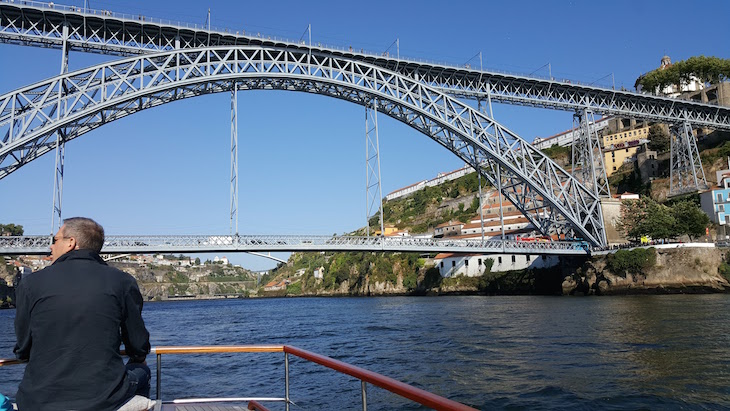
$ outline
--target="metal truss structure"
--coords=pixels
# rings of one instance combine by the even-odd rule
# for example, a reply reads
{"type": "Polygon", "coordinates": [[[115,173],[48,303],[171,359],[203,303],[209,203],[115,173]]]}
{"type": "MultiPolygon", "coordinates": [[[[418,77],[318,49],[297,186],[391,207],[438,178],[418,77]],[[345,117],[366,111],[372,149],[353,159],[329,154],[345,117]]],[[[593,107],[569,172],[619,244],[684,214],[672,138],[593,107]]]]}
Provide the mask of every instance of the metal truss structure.
{"type": "Polygon", "coordinates": [[[589,110],[580,110],[573,117],[573,128],[580,130],[580,134],[574,140],[572,146],[572,157],[573,173],[581,183],[592,189],[597,196],[606,198],[610,197],[610,190],[605,168],[603,154],[598,135],[595,129],[595,119],[593,113],[589,110]]]}
{"type": "Polygon", "coordinates": [[[238,111],[238,98],[237,96],[238,90],[235,84],[231,91],[231,163],[230,186],[230,228],[231,234],[238,234],[238,203],[239,205],[238,196],[238,121],[237,117],[238,111]]]}
{"type": "MultiPolygon", "coordinates": [[[[101,252],[107,254],[133,253],[138,254],[164,253],[225,252],[264,252],[323,251],[379,251],[435,253],[439,252],[462,253],[486,253],[573,255],[586,255],[593,250],[588,244],[579,242],[529,242],[510,240],[471,240],[404,237],[324,236],[282,236],[191,235],[187,236],[107,236],[101,252]]],[[[0,237],[0,255],[40,255],[49,254],[50,236],[0,237]]]]}
{"type": "Polygon", "coordinates": [[[309,92],[337,98],[365,106],[376,98],[378,111],[410,126],[431,138],[471,165],[481,164],[480,171],[495,187],[498,169],[502,180],[501,192],[544,234],[566,233],[574,238],[582,238],[595,245],[605,245],[606,240],[599,198],[563,169],[529,143],[476,109],[412,78],[360,61],[335,57],[327,53],[250,46],[175,50],[157,54],[137,56],[96,66],[59,76],[0,96],[0,179],[56,147],[56,141],[50,137],[59,129],[65,129],[67,139],[71,140],[110,122],[142,110],[181,99],[230,90],[271,89],[309,92]]]}
{"type": "Polygon", "coordinates": [[[709,189],[702,165],[696,139],[689,123],[685,122],[686,123],[676,124],[670,127],[670,148],[671,152],[670,177],[670,187],[669,196],[674,196],[709,189]]]}
{"type": "Polygon", "coordinates": [[[441,90],[451,95],[472,99],[491,99],[498,102],[572,111],[586,109],[598,114],[613,115],[673,123],[680,119],[688,121],[691,125],[730,130],[730,108],[679,100],[536,77],[514,75],[439,64],[433,64],[381,53],[347,50],[300,42],[224,30],[211,30],[209,26],[193,25],[147,18],[140,15],[131,15],[30,1],[0,0],[0,42],[61,49],[63,45],[63,28],[68,27],[68,46],[70,50],[128,56],[176,49],[244,45],[284,48],[294,51],[304,51],[365,62],[394,71],[441,90]]]}
{"type": "Polygon", "coordinates": [[[385,234],[384,227],[383,207],[382,200],[383,197],[382,192],[378,127],[377,110],[377,100],[373,98],[373,101],[367,104],[365,113],[366,173],[366,219],[365,223],[366,231],[366,235],[370,237],[370,218],[374,213],[376,204],[379,218],[381,236],[385,234]]]}

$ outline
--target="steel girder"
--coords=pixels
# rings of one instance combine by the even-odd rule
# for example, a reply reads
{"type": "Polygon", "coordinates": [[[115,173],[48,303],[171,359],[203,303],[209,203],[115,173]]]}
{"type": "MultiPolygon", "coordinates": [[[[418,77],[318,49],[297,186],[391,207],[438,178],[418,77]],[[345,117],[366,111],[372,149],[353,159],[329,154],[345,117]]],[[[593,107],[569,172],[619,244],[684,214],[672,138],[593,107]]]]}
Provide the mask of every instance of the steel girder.
{"type": "Polygon", "coordinates": [[[496,187],[496,169],[501,168],[502,192],[545,234],[564,232],[585,239],[595,245],[605,245],[605,238],[600,203],[597,196],[531,144],[472,107],[408,77],[366,63],[319,54],[250,46],[177,50],[125,59],[58,76],[0,97],[0,179],[54,148],[57,141],[50,138],[56,130],[64,128],[68,141],[107,123],[144,109],[189,97],[231,90],[234,86],[240,89],[272,89],[302,91],[331,96],[365,106],[376,98],[378,111],[394,118],[422,132],[473,166],[480,164],[483,175],[496,187]]]}
{"type": "MultiPolygon", "coordinates": [[[[271,235],[249,236],[225,235],[184,235],[182,236],[107,236],[101,252],[107,254],[133,253],[138,254],[160,253],[223,252],[237,251],[245,252],[346,251],[385,251],[412,252],[489,253],[571,255],[586,255],[592,248],[584,244],[573,242],[529,242],[509,240],[479,240],[394,237],[271,235]]],[[[0,237],[0,255],[48,255],[51,236],[0,237]]]]}
{"type": "Polygon", "coordinates": [[[586,186],[593,189],[597,196],[607,198],[611,196],[609,184],[605,169],[603,152],[601,146],[598,135],[595,129],[595,120],[592,112],[588,110],[580,110],[573,115],[574,129],[580,130],[578,137],[574,139],[572,146],[572,158],[573,174],[586,186]]]}
{"type": "Polygon", "coordinates": [[[472,99],[486,99],[488,95],[495,101],[506,103],[572,111],[588,108],[595,113],[645,119],[672,123],[688,121],[691,125],[730,130],[730,108],[597,87],[534,77],[483,71],[460,67],[429,63],[371,53],[317,46],[309,48],[301,43],[258,35],[254,36],[219,30],[210,30],[201,26],[146,18],[140,15],[127,15],[101,10],[84,10],[79,7],[54,5],[50,8],[48,3],[0,0],[0,42],[43,47],[61,48],[63,44],[63,25],[69,26],[68,46],[73,50],[126,56],[174,49],[240,45],[259,45],[267,47],[284,47],[295,50],[310,51],[367,62],[411,77],[426,84],[439,88],[449,94],[472,99]]]}
{"type": "Polygon", "coordinates": [[[687,122],[670,127],[670,183],[669,196],[675,196],[709,189],[704,172],[696,140],[691,127],[687,122]]]}

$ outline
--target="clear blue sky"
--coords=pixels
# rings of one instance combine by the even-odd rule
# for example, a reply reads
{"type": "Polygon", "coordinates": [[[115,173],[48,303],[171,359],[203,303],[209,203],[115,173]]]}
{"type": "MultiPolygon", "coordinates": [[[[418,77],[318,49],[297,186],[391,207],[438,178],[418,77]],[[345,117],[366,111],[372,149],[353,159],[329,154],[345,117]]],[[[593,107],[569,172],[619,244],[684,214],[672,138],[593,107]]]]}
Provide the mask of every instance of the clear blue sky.
{"type": "MultiPolygon", "coordinates": [[[[478,65],[477,53],[482,52],[485,69],[546,75],[549,62],[554,77],[610,86],[612,73],[617,87],[632,88],[637,75],[656,68],[665,53],[675,61],[699,54],[730,58],[730,29],[722,20],[730,14],[730,1],[614,1],[610,2],[564,1],[459,2],[427,1],[314,2],[288,1],[89,1],[92,8],[202,24],[210,7],[213,26],[299,39],[311,23],[314,42],[383,52],[399,38],[401,56],[458,64],[478,65]]],[[[189,99],[142,112],[109,124],[67,144],[63,216],[85,215],[99,220],[110,234],[212,234],[229,232],[229,202],[230,96],[226,93],[189,99]]],[[[365,224],[365,195],[364,108],[338,100],[295,92],[253,91],[239,93],[240,234],[327,234],[349,232],[365,224]]],[[[424,136],[381,115],[380,124],[383,194],[461,166],[460,160],[424,136]]],[[[48,154],[0,181],[0,223],[22,224],[29,235],[50,233],[54,158],[48,154]]],[[[0,44],[0,94],[59,74],[60,51],[0,44]]],[[[571,128],[572,113],[495,104],[495,119],[529,141],[571,128]]],[[[71,53],[70,70],[80,69],[114,57],[71,53]]],[[[273,261],[244,255],[228,256],[233,261],[255,270],[272,267],[273,261]]],[[[82,6],[84,1],[61,1],[55,3],[82,6]]]]}

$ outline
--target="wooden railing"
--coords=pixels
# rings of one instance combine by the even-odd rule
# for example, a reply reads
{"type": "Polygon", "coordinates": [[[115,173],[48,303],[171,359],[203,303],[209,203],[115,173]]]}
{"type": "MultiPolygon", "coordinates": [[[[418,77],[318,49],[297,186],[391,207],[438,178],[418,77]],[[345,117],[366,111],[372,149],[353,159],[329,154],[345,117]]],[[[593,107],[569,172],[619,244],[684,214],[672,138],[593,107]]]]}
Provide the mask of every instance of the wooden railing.
{"type": "MultiPolygon", "coordinates": [[[[151,353],[157,355],[157,398],[160,399],[161,383],[161,355],[197,354],[283,352],[285,356],[285,398],[215,398],[175,400],[170,402],[175,403],[224,402],[236,402],[248,401],[250,410],[267,410],[260,402],[265,401],[285,401],[287,411],[292,402],[289,396],[289,354],[353,377],[361,381],[362,399],[362,409],[367,411],[367,383],[376,386],[435,410],[444,411],[475,411],[475,409],[460,403],[412,386],[397,380],[382,375],[332,358],[295,347],[286,345],[245,345],[241,346],[162,346],[153,348],[151,353]]],[[[13,359],[0,359],[0,366],[22,363],[13,359]]]]}

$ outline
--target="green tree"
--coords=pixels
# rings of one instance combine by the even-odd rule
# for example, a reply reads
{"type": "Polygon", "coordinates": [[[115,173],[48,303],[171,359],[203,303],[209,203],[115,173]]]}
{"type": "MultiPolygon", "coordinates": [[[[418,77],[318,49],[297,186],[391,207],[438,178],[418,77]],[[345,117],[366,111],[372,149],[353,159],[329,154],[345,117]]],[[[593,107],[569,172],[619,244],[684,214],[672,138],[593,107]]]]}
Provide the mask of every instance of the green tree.
{"type": "Polygon", "coordinates": [[[716,57],[694,56],[686,60],[677,62],[668,67],[655,69],[637,78],[635,86],[638,89],[640,85],[645,90],[653,93],[658,89],[660,90],[669,85],[679,85],[683,82],[687,82],[694,76],[704,83],[717,83],[730,78],[730,60],[716,57]]]}
{"type": "Polygon", "coordinates": [[[23,226],[14,224],[10,223],[12,224],[0,224],[0,235],[21,236],[24,234],[23,226]]]}
{"type": "Polygon", "coordinates": [[[649,141],[648,145],[649,149],[659,152],[667,152],[670,148],[670,136],[662,126],[658,124],[653,124],[655,125],[650,126],[648,136],[649,141]]]}
{"type": "Polygon", "coordinates": [[[671,213],[674,219],[673,236],[687,235],[692,239],[698,238],[705,235],[706,228],[710,222],[709,217],[696,205],[690,201],[682,201],[673,205],[671,209],[671,213]]]}
{"type": "Polygon", "coordinates": [[[622,207],[622,216],[617,227],[628,237],[637,240],[643,236],[647,236],[657,239],[661,239],[673,237],[674,231],[674,217],[668,207],[658,203],[649,197],[643,197],[638,200],[624,200],[622,207]]]}
{"type": "Polygon", "coordinates": [[[674,237],[674,227],[675,221],[670,209],[663,205],[655,202],[649,207],[646,218],[638,225],[641,233],[655,239],[664,239],[674,237]]]}
{"type": "Polygon", "coordinates": [[[201,263],[201,261],[199,257],[196,257],[194,264],[196,265],[200,265],[201,263]]]}

